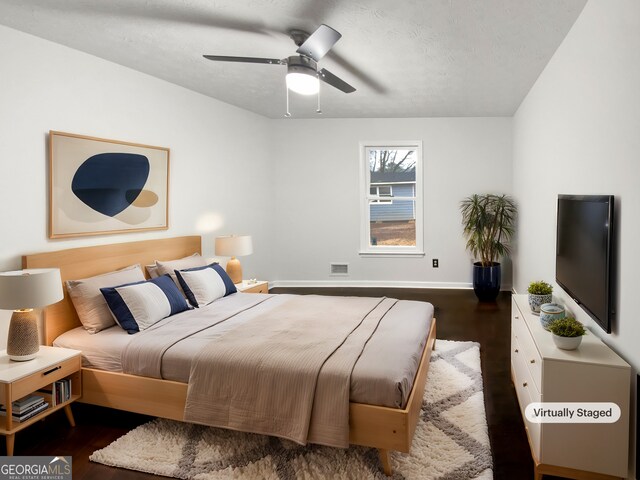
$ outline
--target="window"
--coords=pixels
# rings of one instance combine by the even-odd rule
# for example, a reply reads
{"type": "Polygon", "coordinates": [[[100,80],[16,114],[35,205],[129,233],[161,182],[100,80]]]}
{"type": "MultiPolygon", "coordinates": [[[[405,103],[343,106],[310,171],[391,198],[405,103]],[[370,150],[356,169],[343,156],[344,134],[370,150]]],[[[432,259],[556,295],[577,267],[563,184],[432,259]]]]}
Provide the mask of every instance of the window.
{"type": "Polygon", "coordinates": [[[366,142],[361,144],[361,244],[360,253],[364,255],[423,255],[422,212],[422,142],[366,142]]]}
{"type": "Polygon", "coordinates": [[[385,197],[393,197],[393,191],[391,185],[382,185],[378,186],[370,186],[370,196],[379,198],[376,200],[372,200],[373,203],[392,203],[393,201],[389,198],[385,199],[385,197]]]}

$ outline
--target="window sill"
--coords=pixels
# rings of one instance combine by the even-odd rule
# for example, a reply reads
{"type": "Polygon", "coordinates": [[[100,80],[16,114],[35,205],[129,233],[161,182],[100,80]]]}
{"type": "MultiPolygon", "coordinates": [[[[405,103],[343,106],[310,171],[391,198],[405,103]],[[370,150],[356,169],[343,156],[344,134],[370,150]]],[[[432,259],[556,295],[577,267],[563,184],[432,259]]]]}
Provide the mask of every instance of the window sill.
{"type": "Polygon", "coordinates": [[[426,253],[417,251],[393,251],[385,250],[383,251],[360,251],[358,256],[365,257],[392,257],[396,258],[401,257],[411,258],[418,257],[424,257],[426,253]]]}

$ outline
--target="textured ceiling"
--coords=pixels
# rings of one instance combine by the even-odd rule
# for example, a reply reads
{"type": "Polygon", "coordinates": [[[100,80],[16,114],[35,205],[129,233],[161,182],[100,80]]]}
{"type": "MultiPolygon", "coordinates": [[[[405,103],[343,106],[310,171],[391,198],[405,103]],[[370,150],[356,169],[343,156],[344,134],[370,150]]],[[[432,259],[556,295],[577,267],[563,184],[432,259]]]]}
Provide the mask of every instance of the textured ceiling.
{"type": "MultiPolygon", "coordinates": [[[[281,58],[294,54],[296,47],[286,32],[294,28],[313,32],[322,22],[341,32],[343,37],[319,64],[357,88],[356,93],[346,94],[324,85],[320,88],[323,117],[404,117],[512,115],[576,20],[587,0],[166,0],[0,0],[0,23],[135,69],[271,118],[281,118],[285,112],[285,66],[276,65],[225,63],[203,60],[202,54],[228,55],[281,58]]],[[[315,99],[291,94],[292,117],[315,117],[315,99]]]]}

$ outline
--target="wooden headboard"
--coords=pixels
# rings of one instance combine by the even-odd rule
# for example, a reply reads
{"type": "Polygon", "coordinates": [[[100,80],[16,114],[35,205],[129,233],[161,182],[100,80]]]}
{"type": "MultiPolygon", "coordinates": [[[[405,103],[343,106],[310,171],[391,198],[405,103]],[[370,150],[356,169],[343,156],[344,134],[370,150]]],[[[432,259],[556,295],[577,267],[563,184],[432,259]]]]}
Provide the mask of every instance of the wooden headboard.
{"type": "MultiPolygon", "coordinates": [[[[144,265],[153,264],[155,260],[169,260],[181,258],[192,254],[196,252],[201,253],[201,236],[186,236],[180,237],[85,247],[26,255],[22,257],[22,268],[60,268],[62,281],[84,278],[112,271],[135,264],[140,264],[144,270],[144,265]]],[[[81,325],[71,300],[64,287],[65,296],[63,300],[44,309],[44,340],[46,345],[50,345],[62,333],[81,325]]]]}

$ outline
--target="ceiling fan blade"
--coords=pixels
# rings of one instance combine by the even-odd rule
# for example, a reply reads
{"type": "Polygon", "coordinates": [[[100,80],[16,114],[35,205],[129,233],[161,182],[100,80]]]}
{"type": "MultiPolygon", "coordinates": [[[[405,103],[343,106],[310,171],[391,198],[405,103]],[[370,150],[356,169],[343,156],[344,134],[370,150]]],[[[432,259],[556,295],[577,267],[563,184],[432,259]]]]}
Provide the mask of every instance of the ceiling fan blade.
{"type": "Polygon", "coordinates": [[[224,56],[217,55],[203,55],[204,58],[215,61],[237,62],[242,63],[248,63],[271,64],[284,64],[282,60],[278,59],[251,57],[224,56]]]}
{"type": "Polygon", "coordinates": [[[356,89],[338,77],[327,70],[323,68],[318,73],[318,78],[328,84],[346,93],[351,93],[356,91],[356,89]]]}
{"type": "Polygon", "coordinates": [[[341,37],[341,34],[329,26],[322,24],[319,28],[306,39],[299,47],[296,52],[303,55],[310,57],[317,62],[330,50],[341,37]]]}

